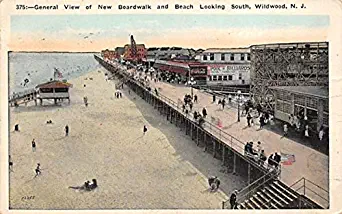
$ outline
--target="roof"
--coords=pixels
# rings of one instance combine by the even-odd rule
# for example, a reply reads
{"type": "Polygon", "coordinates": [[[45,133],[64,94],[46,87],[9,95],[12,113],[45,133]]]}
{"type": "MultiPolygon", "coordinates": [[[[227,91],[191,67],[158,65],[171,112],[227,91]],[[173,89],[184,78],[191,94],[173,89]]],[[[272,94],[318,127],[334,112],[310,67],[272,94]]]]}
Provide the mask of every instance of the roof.
{"type": "Polygon", "coordinates": [[[72,84],[60,81],[55,80],[53,81],[52,81],[40,84],[35,87],[36,88],[68,88],[72,86],[72,84]]]}
{"type": "Polygon", "coordinates": [[[306,42],[288,43],[279,43],[261,44],[249,46],[253,49],[257,49],[272,48],[296,48],[294,47],[303,48],[315,48],[313,49],[322,48],[328,48],[329,44],[329,43],[325,41],[320,41],[322,42],[306,42]]]}
{"type": "Polygon", "coordinates": [[[248,53],[250,52],[250,48],[209,48],[202,52],[203,53],[248,53]]]}
{"type": "Polygon", "coordinates": [[[318,97],[326,99],[328,99],[329,95],[329,88],[324,86],[276,86],[274,87],[269,87],[270,89],[281,90],[282,90],[295,93],[300,94],[318,97]]]}

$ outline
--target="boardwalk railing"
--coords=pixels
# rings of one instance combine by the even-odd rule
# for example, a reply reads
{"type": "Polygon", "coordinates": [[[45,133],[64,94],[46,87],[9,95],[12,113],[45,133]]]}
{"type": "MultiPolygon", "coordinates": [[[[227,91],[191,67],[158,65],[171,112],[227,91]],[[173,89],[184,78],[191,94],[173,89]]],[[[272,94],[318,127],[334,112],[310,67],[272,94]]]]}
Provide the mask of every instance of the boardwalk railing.
{"type": "MultiPolygon", "coordinates": [[[[204,123],[203,128],[208,132],[214,136],[235,151],[242,155],[243,159],[250,163],[254,166],[264,171],[268,171],[270,169],[274,169],[274,167],[270,165],[265,161],[263,165],[259,163],[257,158],[252,158],[246,156],[244,151],[245,143],[236,138],[210,122],[206,118],[204,123]]],[[[181,114],[182,114],[192,121],[195,122],[192,111],[187,115],[183,112],[180,106],[176,102],[160,93],[156,94],[154,90],[148,91],[146,87],[138,80],[133,79],[128,72],[121,69],[117,69],[115,70],[128,80],[133,82],[141,87],[145,89],[145,91],[150,93],[167,103],[175,109],[181,114]]],[[[120,66],[116,64],[110,63],[111,66],[115,66],[116,68],[120,66]]],[[[278,170],[280,175],[280,167],[275,170],[278,170]]],[[[257,151],[253,149],[254,153],[257,151]]]]}
{"type": "MultiPolygon", "coordinates": [[[[243,202],[248,199],[256,193],[256,191],[257,191],[263,188],[266,184],[275,179],[279,176],[279,171],[273,169],[266,174],[261,177],[250,184],[241,190],[237,192],[237,201],[236,201],[238,204],[243,202]]],[[[229,200],[225,200],[227,201],[223,201],[222,207],[223,209],[227,209],[227,207],[229,204],[229,200]]]]}
{"type": "Polygon", "coordinates": [[[328,208],[329,206],[329,191],[321,187],[309,180],[303,177],[289,187],[291,187],[293,189],[300,194],[301,194],[312,200],[320,205],[324,208],[328,208]]]}

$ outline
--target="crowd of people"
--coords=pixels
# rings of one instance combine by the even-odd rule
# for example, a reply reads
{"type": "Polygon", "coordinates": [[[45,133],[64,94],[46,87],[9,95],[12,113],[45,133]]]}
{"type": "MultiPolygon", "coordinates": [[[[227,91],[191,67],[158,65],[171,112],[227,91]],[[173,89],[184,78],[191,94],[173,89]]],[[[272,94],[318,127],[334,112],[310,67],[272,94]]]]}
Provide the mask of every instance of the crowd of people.
{"type": "Polygon", "coordinates": [[[253,142],[248,142],[245,144],[244,151],[245,156],[253,160],[262,166],[266,166],[265,165],[267,159],[267,165],[268,169],[270,167],[278,168],[280,165],[281,160],[281,156],[276,152],[268,157],[268,161],[264,150],[265,149],[263,149],[260,141],[258,141],[257,144],[257,149],[254,149],[253,146],[253,142]]]}

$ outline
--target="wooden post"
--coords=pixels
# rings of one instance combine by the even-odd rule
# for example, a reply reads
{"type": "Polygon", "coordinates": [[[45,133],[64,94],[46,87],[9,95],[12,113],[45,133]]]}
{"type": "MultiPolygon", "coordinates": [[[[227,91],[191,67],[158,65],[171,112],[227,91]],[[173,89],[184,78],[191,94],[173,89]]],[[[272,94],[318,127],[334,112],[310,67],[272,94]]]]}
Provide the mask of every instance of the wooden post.
{"type": "Polygon", "coordinates": [[[178,117],[178,112],[177,111],[173,112],[175,113],[175,125],[177,128],[178,124],[178,119],[177,121],[178,117]]]}
{"type": "Polygon", "coordinates": [[[204,151],[208,150],[207,149],[207,142],[206,137],[207,135],[204,131],[204,138],[205,146],[205,150],[204,151]]]}
{"type": "Polygon", "coordinates": [[[231,151],[233,152],[233,175],[237,174],[236,173],[236,156],[235,152],[231,151]]]}
{"type": "Polygon", "coordinates": [[[190,120],[190,134],[192,141],[193,139],[193,124],[190,120]]]}
{"type": "Polygon", "coordinates": [[[250,173],[251,173],[250,163],[248,163],[248,186],[251,182],[251,177],[250,173]]]}
{"type": "Polygon", "coordinates": [[[222,162],[223,162],[222,164],[224,167],[225,163],[225,153],[226,149],[225,146],[222,146],[222,162]]]}
{"type": "Polygon", "coordinates": [[[216,155],[216,142],[213,138],[212,140],[213,144],[213,156],[215,159],[216,155]]]}
{"type": "Polygon", "coordinates": [[[197,147],[199,144],[199,127],[197,125],[197,135],[196,133],[197,139],[197,147]]]}

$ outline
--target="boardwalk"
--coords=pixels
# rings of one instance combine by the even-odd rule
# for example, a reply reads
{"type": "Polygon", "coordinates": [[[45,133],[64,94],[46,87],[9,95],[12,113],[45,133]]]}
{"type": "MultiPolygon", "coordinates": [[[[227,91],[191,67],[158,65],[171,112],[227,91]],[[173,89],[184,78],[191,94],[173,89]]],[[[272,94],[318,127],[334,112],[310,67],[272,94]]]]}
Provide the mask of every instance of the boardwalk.
{"type": "MultiPolygon", "coordinates": [[[[237,122],[237,110],[228,106],[223,111],[218,104],[212,104],[212,96],[204,92],[194,89],[193,90],[194,94],[197,94],[199,102],[194,104],[193,110],[201,112],[203,107],[207,108],[208,118],[219,118],[222,122],[222,130],[230,134],[244,142],[251,141],[256,142],[261,141],[264,149],[267,156],[272,153],[276,152],[281,153],[294,154],[296,158],[296,162],[292,165],[282,167],[281,180],[287,184],[291,185],[298,180],[303,177],[307,178],[325,189],[329,189],[329,157],[301,144],[287,138],[284,138],[280,135],[271,131],[266,128],[259,130],[258,121],[254,121],[258,124],[251,127],[247,127],[246,117],[242,117],[241,122],[237,122]]],[[[167,83],[150,81],[150,85],[151,89],[158,88],[160,93],[171,99],[176,103],[180,98],[182,101],[185,94],[190,94],[191,92],[190,88],[179,85],[172,85],[167,83]]]]}

